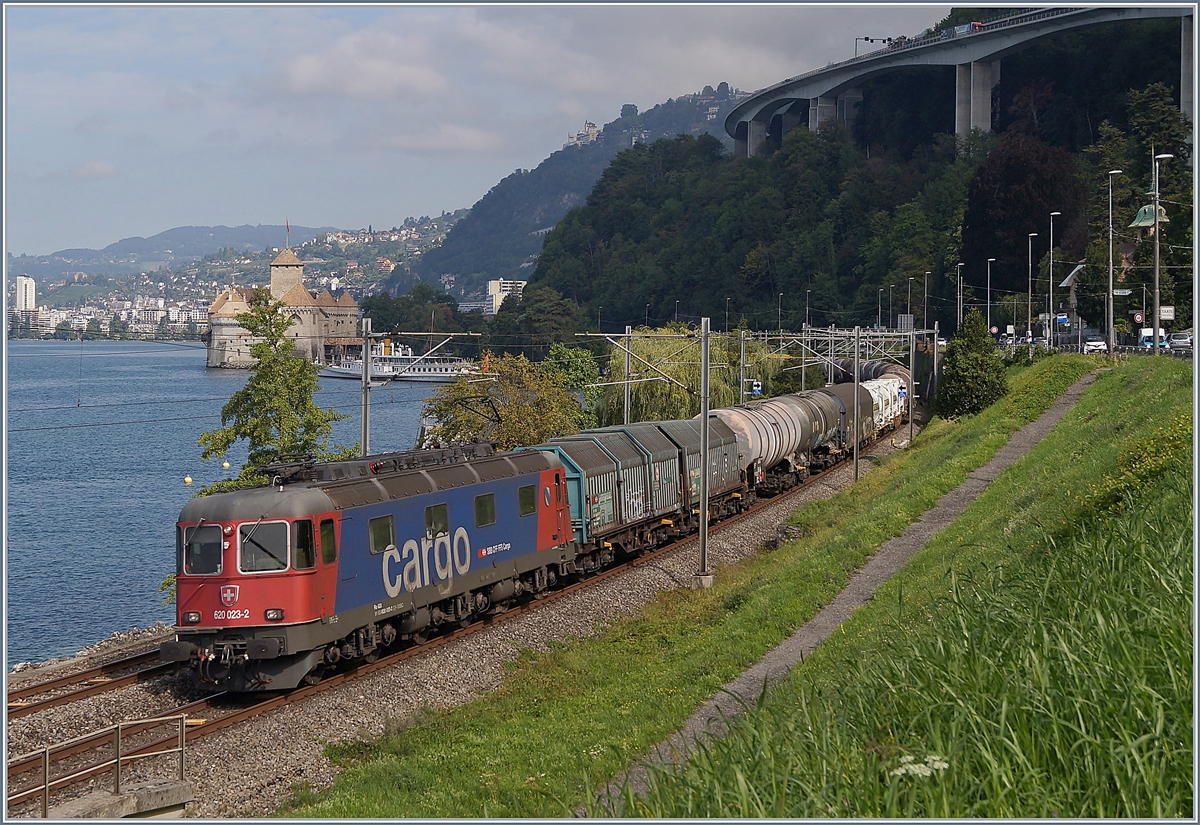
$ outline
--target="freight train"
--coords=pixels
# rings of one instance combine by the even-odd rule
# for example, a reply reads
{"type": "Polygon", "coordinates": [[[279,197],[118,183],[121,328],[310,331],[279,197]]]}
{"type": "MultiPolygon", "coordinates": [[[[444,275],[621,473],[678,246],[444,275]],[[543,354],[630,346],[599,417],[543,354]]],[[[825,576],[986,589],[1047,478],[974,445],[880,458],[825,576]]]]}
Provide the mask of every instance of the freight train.
{"type": "Polygon", "coordinates": [[[709,455],[702,459],[699,419],[647,422],[590,430],[510,452],[496,454],[487,443],[384,454],[328,463],[304,462],[270,465],[268,486],[196,498],[184,506],[177,523],[177,638],[161,644],[161,658],[186,665],[199,684],[237,692],[285,690],[317,682],[336,667],[375,660],[383,649],[401,642],[421,644],[432,634],[506,609],[517,600],[540,597],[563,581],[587,577],[621,559],[642,554],[699,529],[699,474],[709,472],[710,522],[741,512],[760,498],[777,495],[848,455],[854,444],[867,445],[906,420],[906,375],[889,374],[859,383],[859,418],[855,421],[854,384],[842,384],[711,411],[709,421],[709,455]]]}

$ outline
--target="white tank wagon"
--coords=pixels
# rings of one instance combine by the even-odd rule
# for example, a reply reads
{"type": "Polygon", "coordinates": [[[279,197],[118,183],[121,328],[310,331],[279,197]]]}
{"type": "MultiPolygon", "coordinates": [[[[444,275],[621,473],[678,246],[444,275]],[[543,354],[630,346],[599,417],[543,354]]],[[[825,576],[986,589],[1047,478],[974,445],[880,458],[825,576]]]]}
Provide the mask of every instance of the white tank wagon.
{"type": "MultiPolygon", "coordinates": [[[[880,360],[860,361],[859,368],[859,378],[860,382],[890,377],[896,378],[907,384],[910,379],[910,374],[907,368],[892,361],[880,360]]],[[[845,383],[854,381],[854,358],[842,358],[834,360],[833,383],[845,383]]]]}
{"type": "Polygon", "coordinates": [[[710,415],[720,419],[736,434],[739,448],[739,460],[745,477],[757,495],[772,496],[802,481],[815,468],[823,468],[835,462],[840,448],[838,437],[839,410],[833,400],[821,393],[808,392],[781,396],[770,399],[711,411],[710,415]]]}

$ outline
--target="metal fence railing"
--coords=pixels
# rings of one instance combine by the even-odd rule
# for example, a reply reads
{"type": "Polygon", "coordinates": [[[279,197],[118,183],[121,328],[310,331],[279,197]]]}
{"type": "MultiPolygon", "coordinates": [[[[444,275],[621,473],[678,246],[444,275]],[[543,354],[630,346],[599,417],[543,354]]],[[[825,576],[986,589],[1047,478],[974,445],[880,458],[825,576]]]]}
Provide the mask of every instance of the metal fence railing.
{"type": "Polygon", "coordinates": [[[121,794],[122,766],[135,759],[178,753],[178,779],[183,780],[185,776],[185,746],[186,714],[175,716],[150,718],[119,723],[109,728],[15,758],[12,762],[23,762],[40,755],[41,767],[41,783],[7,795],[6,802],[9,807],[41,796],[41,817],[48,817],[50,793],[54,790],[106,773],[113,774],[113,795],[121,794]],[[110,759],[95,763],[61,776],[51,776],[52,756],[73,751],[76,746],[87,741],[103,740],[108,734],[112,736],[113,755],[110,759]],[[175,722],[178,727],[178,746],[146,752],[125,753],[122,738],[122,732],[137,725],[138,731],[175,722]]]}

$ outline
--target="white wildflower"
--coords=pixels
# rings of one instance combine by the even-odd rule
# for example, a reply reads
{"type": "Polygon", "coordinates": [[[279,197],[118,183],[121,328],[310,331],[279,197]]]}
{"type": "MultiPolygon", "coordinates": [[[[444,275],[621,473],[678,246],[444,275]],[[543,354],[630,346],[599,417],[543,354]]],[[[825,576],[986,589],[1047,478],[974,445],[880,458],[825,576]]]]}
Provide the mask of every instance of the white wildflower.
{"type": "Polygon", "coordinates": [[[931,768],[935,770],[943,770],[948,768],[948,763],[942,757],[932,754],[925,757],[926,764],[931,768]]]}

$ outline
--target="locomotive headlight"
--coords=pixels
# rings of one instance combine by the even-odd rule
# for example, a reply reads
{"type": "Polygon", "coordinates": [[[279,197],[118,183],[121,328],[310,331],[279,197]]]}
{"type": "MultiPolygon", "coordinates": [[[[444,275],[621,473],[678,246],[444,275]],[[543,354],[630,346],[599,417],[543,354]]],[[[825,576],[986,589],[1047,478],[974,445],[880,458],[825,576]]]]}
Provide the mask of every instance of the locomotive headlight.
{"type": "Polygon", "coordinates": [[[201,613],[199,612],[192,611],[183,613],[183,619],[184,623],[199,623],[201,619],[201,613]]]}
{"type": "Polygon", "coordinates": [[[264,618],[268,621],[282,621],[284,614],[284,610],[280,608],[271,608],[265,610],[264,618]]]}
{"type": "Polygon", "coordinates": [[[232,535],[233,529],[232,525],[226,524],[223,528],[223,533],[227,536],[232,535]]]}

